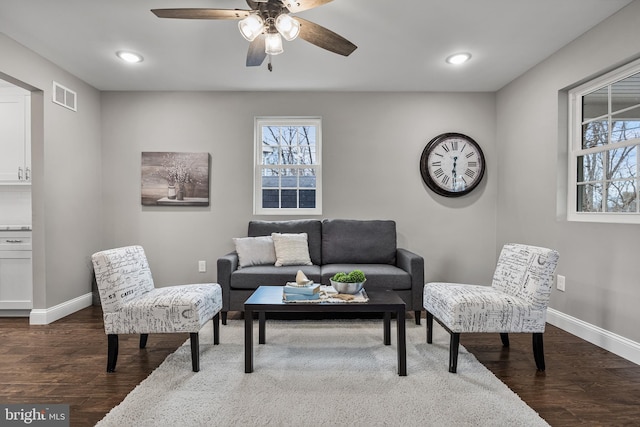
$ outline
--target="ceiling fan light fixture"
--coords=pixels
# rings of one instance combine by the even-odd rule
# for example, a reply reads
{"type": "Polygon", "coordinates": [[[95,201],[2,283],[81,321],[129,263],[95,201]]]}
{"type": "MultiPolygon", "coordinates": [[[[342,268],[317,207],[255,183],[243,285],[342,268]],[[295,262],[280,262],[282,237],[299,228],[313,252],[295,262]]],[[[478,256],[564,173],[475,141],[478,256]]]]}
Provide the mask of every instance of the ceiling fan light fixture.
{"type": "Polygon", "coordinates": [[[251,42],[259,35],[263,32],[264,26],[264,21],[262,17],[256,14],[252,14],[247,17],[239,21],[238,24],[239,29],[243,37],[247,40],[251,42]]]}
{"type": "Polygon", "coordinates": [[[453,65],[458,65],[462,64],[466,62],[470,59],[472,55],[470,53],[464,52],[460,52],[462,53],[458,53],[451,55],[446,58],[446,62],[453,65]]]}
{"type": "Polygon", "coordinates": [[[265,50],[266,54],[271,55],[277,55],[283,53],[283,47],[282,38],[279,33],[275,32],[276,33],[267,33],[265,40],[265,50]]]}
{"type": "Polygon", "coordinates": [[[298,37],[300,30],[300,22],[288,15],[289,14],[282,13],[276,18],[275,25],[278,31],[287,41],[291,41],[298,37]]]}

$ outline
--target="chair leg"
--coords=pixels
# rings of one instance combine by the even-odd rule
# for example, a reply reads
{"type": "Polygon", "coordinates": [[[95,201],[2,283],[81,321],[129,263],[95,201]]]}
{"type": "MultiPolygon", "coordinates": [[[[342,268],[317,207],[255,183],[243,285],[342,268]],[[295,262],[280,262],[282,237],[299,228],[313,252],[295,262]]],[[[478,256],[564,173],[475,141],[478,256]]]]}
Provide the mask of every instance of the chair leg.
{"type": "Polygon", "coordinates": [[[415,313],[415,319],[416,325],[420,325],[421,323],[421,312],[420,310],[416,310],[415,313]]]}
{"type": "Polygon", "coordinates": [[[227,325],[227,313],[226,311],[222,311],[222,323],[223,325],[227,325]]]}
{"type": "Polygon", "coordinates": [[[118,334],[108,334],[108,353],[107,368],[107,372],[110,373],[114,372],[117,360],[118,352],[118,334]]]}
{"type": "Polygon", "coordinates": [[[534,357],[537,368],[540,371],[545,371],[544,351],[543,344],[543,333],[533,333],[533,337],[532,337],[534,357]]]}
{"type": "Polygon", "coordinates": [[[199,336],[198,331],[194,333],[190,333],[191,354],[192,358],[192,364],[193,372],[199,372],[199,336]]]}
{"type": "Polygon", "coordinates": [[[509,347],[510,345],[508,333],[500,333],[500,337],[503,345],[503,347],[509,347]]]}
{"type": "Polygon", "coordinates": [[[426,315],[426,339],[427,343],[431,344],[432,343],[432,339],[433,319],[433,315],[429,312],[427,310],[426,315]]]}
{"type": "Polygon", "coordinates": [[[214,345],[218,345],[219,344],[220,324],[220,313],[217,313],[213,318],[213,327],[214,341],[214,345]]]}
{"type": "Polygon", "coordinates": [[[457,369],[457,364],[459,345],[460,337],[460,333],[455,333],[451,332],[450,345],[449,369],[449,373],[456,373],[457,369]]]}
{"type": "Polygon", "coordinates": [[[148,336],[148,334],[141,334],[140,337],[140,342],[139,347],[140,349],[144,349],[146,347],[148,336]]]}

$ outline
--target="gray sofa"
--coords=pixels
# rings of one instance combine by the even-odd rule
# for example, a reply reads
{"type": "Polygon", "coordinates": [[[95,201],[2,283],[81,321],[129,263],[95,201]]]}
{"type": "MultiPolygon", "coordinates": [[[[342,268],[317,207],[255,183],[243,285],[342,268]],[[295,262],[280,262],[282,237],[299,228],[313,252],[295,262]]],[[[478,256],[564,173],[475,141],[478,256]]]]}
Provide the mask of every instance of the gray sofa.
{"type": "Polygon", "coordinates": [[[366,274],[367,280],[365,286],[365,290],[393,290],[405,301],[408,311],[415,311],[416,324],[420,324],[420,314],[423,307],[422,298],[424,283],[424,258],[408,250],[396,247],[396,223],[390,220],[381,220],[310,219],[306,220],[271,221],[250,221],[248,227],[248,237],[269,236],[273,233],[307,233],[309,256],[313,265],[289,265],[285,266],[263,265],[256,265],[240,268],[238,255],[235,251],[219,258],[217,262],[217,281],[222,287],[223,298],[222,321],[226,324],[227,311],[243,311],[243,302],[261,285],[282,285],[288,281],[294,281],[298,270],[302,270],[308,278],[317,283],[330,284],[329,279],[337,272],[348,272],[354,269],[360,269],[366,274]]]}

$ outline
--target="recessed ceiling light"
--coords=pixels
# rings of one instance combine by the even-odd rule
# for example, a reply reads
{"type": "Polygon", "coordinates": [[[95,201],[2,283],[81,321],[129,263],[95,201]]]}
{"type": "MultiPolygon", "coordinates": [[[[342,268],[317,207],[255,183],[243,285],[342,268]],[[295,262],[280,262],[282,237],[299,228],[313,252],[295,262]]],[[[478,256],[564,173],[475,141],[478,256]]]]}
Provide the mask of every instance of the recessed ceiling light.
{"type": "Polygon", "coordinates": [[[451,55],[450,56],[446,58],[446,62],[450,64],[457,65],[467,62],[471,57],[471,53],[458,53],[451,55]]]}
{"type": "Polygon", "coordinates": [[[126,62],[133,63],[138,63],[143,61],[143,57],[139,54],[133,52],[127,51],[119,51],[115,53],[118,57],[126,62]]]}

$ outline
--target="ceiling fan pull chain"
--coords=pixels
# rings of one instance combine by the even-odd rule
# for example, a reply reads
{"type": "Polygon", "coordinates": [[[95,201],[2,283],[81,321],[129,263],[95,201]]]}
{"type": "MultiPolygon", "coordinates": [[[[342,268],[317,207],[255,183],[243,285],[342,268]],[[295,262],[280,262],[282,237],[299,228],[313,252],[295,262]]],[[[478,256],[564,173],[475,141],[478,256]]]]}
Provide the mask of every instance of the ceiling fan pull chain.
{"type": "Polygon", "coordinates": [[[273,70],[271,59],[271,55],[269,55],[269,61],[267,66],[269,71],[270,72],[274,71],[273,70]]]}

